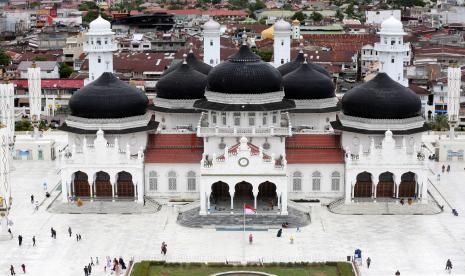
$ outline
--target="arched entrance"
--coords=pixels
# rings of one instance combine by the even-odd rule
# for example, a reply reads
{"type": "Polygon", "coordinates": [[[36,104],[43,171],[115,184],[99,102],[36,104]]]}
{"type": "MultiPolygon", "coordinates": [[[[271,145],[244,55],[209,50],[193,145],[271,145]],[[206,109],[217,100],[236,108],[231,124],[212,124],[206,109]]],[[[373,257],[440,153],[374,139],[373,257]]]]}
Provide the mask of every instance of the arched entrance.
{"type": "Polygon", "coordinates": [[[357,180],[354,189],[354,198],[368,198],[372,196],[372,185],[371,174],[367,172],[363,172],[357,175],[357,180]]]}
{"type": "Polygon", "coordinates": [[[90,187],[87,174],[81,171],[78,171],[74,173],[73,187],[74,192],[74,196],[79,197],[90,197],[90,187]]]}
{"type": "Polygon", "coordinates": [[[134,187],[132,179],[132,175],[130,173],[123,171],[124,172],[119,172],[117,178],[117,191],[118,197],[134,197],[134,187]]]}
{"type": "Polygon", "coordinates": [[[262,183],[261,183],[258,188],[257,203],[257,208],[261,210],[268,211],[269,211],[273,210],[274,206],[278,206],[278,199],[276,189],[276,185],[271,182],[267,181],[262,183]]]}
{"type": "Polygon", "coordinates": [[[379,180],[376,190],[377,191],[376,196],[378,198],[390,198],[394,196],[394,177],[393,173],[389,172],[385,172],[381,174],[380,173],[379,180]]]}
{"type": "Polygon", "coordinates": [[[243,181],[236,184],[235,187],[234,200],[234,204],[235,208],[243,208],[243,205],[246,204],[254,205],[253,187],[250,183],[243,181]]]}
{"type": "Polygon", "coordinates": [[[231,199],[229,191],[229,186],[227,183],[220,181],[214,183],[211,187],[211,197],[210,195],[211,204],[214,204],[214,208],[217,212],[218,211],[230,210],[231,199]]]}
{"type": "Polygon", "coordinates": [[[101,171],[100,171],[96,173],[95,188],[95,196],[100,197],[112,197],[112,186],[110,182],[110,177],[108,173],[101,171]]]}
{"type": "Polygon", "coordinates": [[[411,172],[408,172],[401,175],[401,182],[399,186],[399,190],[398,197],[402,197],[415,198],[416,196],[416,185],[417,187],[416,181],[416,177],[415,173],[411,172]]]}

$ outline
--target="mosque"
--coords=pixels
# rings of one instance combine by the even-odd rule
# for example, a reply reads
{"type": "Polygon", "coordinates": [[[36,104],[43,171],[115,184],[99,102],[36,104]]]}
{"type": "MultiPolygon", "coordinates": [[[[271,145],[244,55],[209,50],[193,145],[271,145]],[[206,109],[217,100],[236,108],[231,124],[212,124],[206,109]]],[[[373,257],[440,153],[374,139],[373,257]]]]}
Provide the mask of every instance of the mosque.
{"type": "Polygon", "coordinates": [[[427,129],[421,113],[420,98],[407,87],[403,74],[403,56],[408,50],[403,41],[403,24],[392,17],[383,22],[377,47],[381,65],[380,72],[373,79],[350,90],[340,100],[336,96],[333,81],[325,69],[308,61],[301,50],[295,60],[290,60],[292,25],[280,19],[274,26],[274,63],[267,63],[254,54],[244,41],[235,54],[220,63],[220,24],[212,20],[204,23],[204,57],[202,62],[190,51],[182,61],[168,68],[156,85],[156,97],[149,100],[143,92],[113,76],[112,52],[116,50],[110,23],[100,17],[91,23],[84,47],[88,55],[90,67],[88,83],[71,97],[69,104],[71,114],[60,128],[68,133],[69,147],[60,156],[63,202],[79,199],[133,200],[142,204],[145,197],[199,201],[202,216],[211,212],[240,212],[244,203],[252,204],[260,212],[288,214],[288,200],[311,199],[329,202],[341,199],[347,204],[358,201],[396,200],[400,198],[413,198],[419,203],[427,203],[426,167],[421,149],[421,135],[427,129]]]}

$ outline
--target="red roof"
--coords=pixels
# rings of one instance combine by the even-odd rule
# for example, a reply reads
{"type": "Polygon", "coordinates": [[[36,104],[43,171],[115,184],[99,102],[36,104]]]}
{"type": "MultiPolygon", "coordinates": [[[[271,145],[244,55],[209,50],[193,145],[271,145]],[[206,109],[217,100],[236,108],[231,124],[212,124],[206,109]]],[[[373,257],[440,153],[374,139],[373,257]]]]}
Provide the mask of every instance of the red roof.
{"type": "MultiPolygon", "coordinates": [[[[42,78],[41,83],[42,88],[62,88],[75,89],[79,89],[84,86],[84,80],[82,79],[43,79],[42,78]]],[[[15,84],[18,88],[19,87],[23,88],[28,87],[28,80],[26,79],[18,79],[14,80],[10,81],[15,84]]]]}
{"type": "Polygon", "coordinates": [[[340,135],[328,135],[298,134],[286,139],[286,157],[288,164],[303,164],[307,163],[314,164],[321,164],[325,163],[344,164],[343,151],[340,145],[340,135]]]}
{"type": "Polygon", "coordinates": [[[200,163],[203,151],[203,140],[194,134],[149,134],[148,146],[145,153],[145,163],[200,163]]]}
{"type": "Polygon", "coordinates": [[[220,16],[247,16],[247,12],[246,12],[242,10],[237,10],[217,9],[202,10],[200,9],[183,9],[181,10],[167,10],[168,13],[170,13],[178,15],[199,15],[220,16]]]}

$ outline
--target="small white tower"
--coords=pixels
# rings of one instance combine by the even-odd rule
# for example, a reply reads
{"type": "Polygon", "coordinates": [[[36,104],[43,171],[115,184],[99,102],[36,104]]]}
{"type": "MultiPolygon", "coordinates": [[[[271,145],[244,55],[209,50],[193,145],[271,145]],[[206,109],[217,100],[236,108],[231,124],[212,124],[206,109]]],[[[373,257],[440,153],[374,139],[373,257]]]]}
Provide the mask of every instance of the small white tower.
{"type": "Polygon", "coordinates": [[[31,68],[28,68],[28,85],[29,95],[30,117],[32,122],[35,123],[40,121],[41,109],[41,71],[39,67],[38,68],[34,62],[31,68]]]}
{"type": "Polygon", "coordinates": [[[291,25],[287,22],[281,19],[274,24],[274,46],[273,44],[274,50],[274,66],[277,67],[281,65],[290,61],[291,37],[291,25]]]}
{"type": "Polygon", "coordinates": [[[301,35],[300,28],[300,21],[296,19],[292,21],[292,39],[297,40],[298,38],[299,40],[301,35]]]}
{"type": "Polygon", "coordinates": [[[461,76],[461,68],[457,66],[452,66],[448,68],[448,83],[447,106],[447,110],[450,127],[451,133],[451,140],[454,136],[454,129],[458,121],[459,112],[460,106],[460,98],[461,76]]]}
{"type": "Polygon", "coordinates": [[[394,80],[407,87],[408,85],[408,80],[404,78],[404,58],[409,51],[409,46],[403,43],[403,36],[406,34],[403,30],[403,26],[401,22],[392,16],[381,23],[381,29],[378,33],[380,36],[380,42],[375,44],[375,50],[377,51],[380,64],[380,68],[379,71],[385,73],[394,80]]]}
{"type": "Polygon", "coordinates": [[[203,26],[203,31],[204,39],[203,37],[204,53],[204,58],[203,56],[204,63],[208,64],[211,66],[217,66],[220,62],[220,35],[221,33],[220,28],[221,28],[220,24],[212,19],[209,19],[203,26]]]}
{"type": "Polygon", "coordinates": [[[14,108],[14,84],[8,81],[4,84],[0,84],[0,113],[1,119],[0,123],[4,126],[7,132],[10,145],[13,141],[15,127],[14,108]]]}
{"type": "Polygon", "coordinates": [[[85,80],[85,85],[100,77],[105,72],[109,72],[113,73],[113,51],[117,51],[117,47],[114,41],[114,34],[111,29],[111,24],[100,16],[90,23],[89,29],[85,36],[85,41],[83,49],[88,55],[89,67],[89,78],[85,80]]]}

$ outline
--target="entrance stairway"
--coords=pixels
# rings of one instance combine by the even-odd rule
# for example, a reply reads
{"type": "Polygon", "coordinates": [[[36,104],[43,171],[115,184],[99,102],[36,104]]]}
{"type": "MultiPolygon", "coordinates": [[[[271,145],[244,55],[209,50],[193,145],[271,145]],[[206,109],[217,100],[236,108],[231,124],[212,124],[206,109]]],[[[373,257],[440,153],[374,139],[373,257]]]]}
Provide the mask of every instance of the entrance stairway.
{"type": "MultiPolygon", "coordinates": [[[[231,214],[225,213],[215,213],[207,215],[199,215],[199,208],[196,208],[180,213],[176,221],[182,226],[194,228],[199,228],[203,227],[208,228],[231,226],[238,226],[242,227],[244,223],[243,219],[244,217],[242,213],[231,214]]],[[[290,228],[302,227],[308,225],[310,222],[310,217],[308,213],[305,213],[292,208],[288,208],[289,215],[280,215],[268,213],[260,213],[253,215],[246,215],[245,218],[246,227],[257,227],[280,228],[283,222],[288,222],[290,228]]]]}

